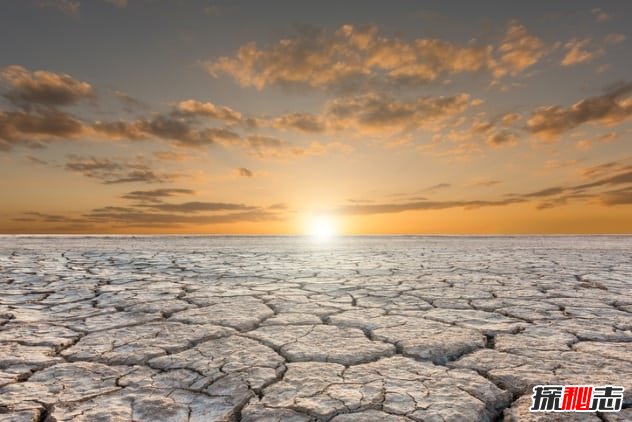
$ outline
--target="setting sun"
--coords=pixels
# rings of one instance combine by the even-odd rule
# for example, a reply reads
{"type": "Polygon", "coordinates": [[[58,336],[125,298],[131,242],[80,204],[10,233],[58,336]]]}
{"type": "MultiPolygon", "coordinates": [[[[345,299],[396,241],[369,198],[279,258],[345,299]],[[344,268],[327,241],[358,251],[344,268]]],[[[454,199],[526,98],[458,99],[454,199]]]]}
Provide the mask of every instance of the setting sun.
{"type": "Polygon", "coordinates": [[[332,218],[327,216],[315,216],[311,218],[309,225],[309,234],[313,237],[321,239],[330,238],[336,234],[336,226],[332,218]]]}

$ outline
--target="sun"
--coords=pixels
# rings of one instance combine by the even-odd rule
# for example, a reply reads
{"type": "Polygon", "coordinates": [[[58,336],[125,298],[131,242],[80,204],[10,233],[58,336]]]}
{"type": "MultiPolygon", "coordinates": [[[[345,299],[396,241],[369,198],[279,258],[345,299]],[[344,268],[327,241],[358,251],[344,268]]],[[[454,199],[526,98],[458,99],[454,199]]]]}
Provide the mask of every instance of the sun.
{"type": "Polygon", "coordinates": [[[334,221],[331,217],[327,216],[313,216],[309,223],[309,232],[312,237],[320,239],[324,239],[332,237],[336,234],[336,226],[334,221]]]}

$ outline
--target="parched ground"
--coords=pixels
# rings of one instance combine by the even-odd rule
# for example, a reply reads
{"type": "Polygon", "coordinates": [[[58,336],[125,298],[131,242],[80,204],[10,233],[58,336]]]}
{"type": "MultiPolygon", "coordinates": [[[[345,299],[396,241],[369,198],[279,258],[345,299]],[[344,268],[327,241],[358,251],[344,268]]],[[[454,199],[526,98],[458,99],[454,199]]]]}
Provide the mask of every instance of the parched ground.
{"type": "Polygon", "coordinates": [[[617,421],[632,420],[632,237],[357,237],[318,242],[308,239],[276,237],[0,237],[0,420],[25,421],[132,421],[433,421],[548,420],[617,421]],[[585,414],[540,414],[538,420],[529,413],[531,387],[536,384],[612,384],[626,387],[624,409],[621,413],[585,414]]]}

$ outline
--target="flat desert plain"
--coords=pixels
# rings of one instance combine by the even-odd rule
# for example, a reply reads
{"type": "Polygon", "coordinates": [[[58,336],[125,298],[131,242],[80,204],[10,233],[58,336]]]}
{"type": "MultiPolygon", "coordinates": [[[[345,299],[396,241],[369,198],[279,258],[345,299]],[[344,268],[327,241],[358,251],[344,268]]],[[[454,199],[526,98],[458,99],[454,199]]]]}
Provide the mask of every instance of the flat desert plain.
{"type": "Polygon", "coordinates": [[[632,236],[519,237],[340,237],[323,241],[298,237],[13,237],[0,237],[0,420],[23,421],[233,421],[437,421],[550,420],[615,421],[632,420],[632,236]],[[537,384],[616,385],[625,387],[622,412],[569,414],[530,413],[532,387],[537,384]]]}

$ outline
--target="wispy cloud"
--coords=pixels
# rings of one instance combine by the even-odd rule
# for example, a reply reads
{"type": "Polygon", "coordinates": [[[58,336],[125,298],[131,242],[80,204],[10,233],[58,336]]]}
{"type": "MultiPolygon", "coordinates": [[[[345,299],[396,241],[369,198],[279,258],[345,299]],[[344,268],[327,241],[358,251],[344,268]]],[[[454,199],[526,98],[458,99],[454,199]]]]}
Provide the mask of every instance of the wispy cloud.
{"type": "MultiPolygon", "coordinates": [[[[350,205],[344,205],[336,210],[339,214],[355,215],[396,213],[408,211],[435,210],[454,208],[475,209],[486,207],[493,207],[540,201],[535,203],[537,209],[545,209],[563,205],[573,200],[591,200],[609,206],[629,204],[632,197],[632,165],[625,165],[620,162],[610,162],[588,169],[583,173],[584,177],[591,177],[595,179],[589,182],[564,186],[556,186],[525,193],[510,193],[499,199],[483,199],[436,201],[421,198],[417,200],[385,203],[376,203],[369,201],[356,201],[350,205]],[[598,188],[612,188],[604,192],[598,188]]],[[[496,184],[495,180],[492,184],[496,184]]]]}

